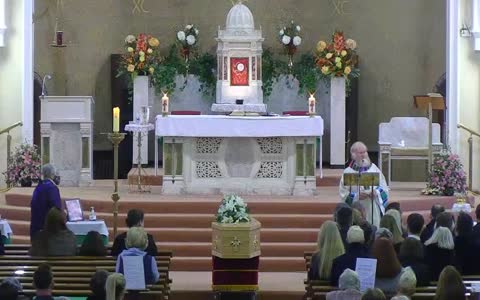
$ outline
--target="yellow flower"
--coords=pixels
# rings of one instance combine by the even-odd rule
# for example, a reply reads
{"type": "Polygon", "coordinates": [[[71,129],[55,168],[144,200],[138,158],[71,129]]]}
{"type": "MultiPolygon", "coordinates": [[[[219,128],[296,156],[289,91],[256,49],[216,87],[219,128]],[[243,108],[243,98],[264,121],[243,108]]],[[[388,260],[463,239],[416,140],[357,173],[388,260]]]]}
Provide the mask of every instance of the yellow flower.
{"type": "Polygon", "coordinates": [[[129,64],[127,68],[128,73],[129,72],[133,72],[135,70],[135,66],[131,64],[129,64]]]}
{"type": "Polygon", "coordinates": [[[142,51],[139,52],[140,57],[142,57],[146,54],[142,51]]]}
{"type": "Polygon", "coordinates": [[[326,56],[327,60],[328,59],[332,58],[333,54],[331,53],[327,53],[326,56]]]}
{"type": "Polygon", "coordinates": [[[324,74],[328,74],[329,72],[329,67],[328,66],[324,66],[321,68],[321,72],[324,74]]]}
{"type": "Polygon", "coordinates": [[[131,47],[128,47],[127,50],[128,52],[132,52],[135,50],[131,47]]]}
{"type": "Polygon", "coordinates": [[[351,73],[351,69],[348,65],[346,68],[345,66],[344,73],[347,75],[351,73]]]}
{"type": "Polygon", "coordinates": [[[151,47],[158,47],[159,45],[159,40],[156,38],[153,37],[149,39],[148,42],[151,47]]]}
{"type": "Polygon", "coordinates": [[[154,51],[150,48],[148,48],[147,51],[148,54],[150,54],[154,51]]]}
{"type": "Polygon", "coordinates": [[[145,60],[145,56],[140,56],[139,59],[140,62],[144,62],[145,60]]]}
{"type": "Polygon", "coordinates": [[[155,68],[151,67],[149,69],[150,74],[153,74],[154,73],[154,69],[155,68]]]}
{"type": "Polygon", "coordinates": [[[347,51],[346,50],[342,50],[341,52],[341,56],[344,57],[347,55],[347,51]]]}
{"type": "Polygon", "coordinates": [[[336,57],[335,59],[335,63],[337,63],[337,64],[341,62],[341,58],[340,57],[336,57]]]}
{"type": "Polygon", "coordinates": [[[317,47],[317,51],[321,52],[322,51],[326,48],[327,45],[325,41],[319,41],[317,44],[316,49],[317,47]]]}
{"type": "Polygon", "coordinates": [[[342,68],[342,64],[343,63],[339,62],[337,63],[336,64],[337,69],[338,68],[342,68]]]}

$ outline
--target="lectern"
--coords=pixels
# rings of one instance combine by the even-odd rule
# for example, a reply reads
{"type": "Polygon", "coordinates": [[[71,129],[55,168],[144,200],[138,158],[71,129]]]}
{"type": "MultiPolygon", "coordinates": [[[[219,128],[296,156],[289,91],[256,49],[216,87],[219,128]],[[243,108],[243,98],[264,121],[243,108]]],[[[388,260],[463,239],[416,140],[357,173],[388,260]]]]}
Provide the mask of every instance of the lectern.
{"type": "Polygon", "coordinates": [[[433,159],[432,154],[432,126],[433,110],[445,110],[445,99],[439,94],[430,94],[428,95],[418,96],[414,96],[414,102],[416,107],[423,111],[426,111],[428,116],[429,121],[428,132],[428,163],[429,165],[428,170],[431,171],[433,159]]]}
{"type": "Polygon", "coordinates": [[[40,122],[41,132],[41,150],[42,164],[51,163],[55,166],[61,178],[61,186],[67,186],[91,185],[92,181],[92,164],[93,152],[92,148],[93,134],[93,109],[92,111],[93,98],[89,96],[41,96],[41,118],[40,122]]]}
{"type": "MultiPolygon", "coordinates": [[[[371,195],[370,195],[372,203],[371,208],[371,224],[375,224],[373,222],[374,211],[375,197],[374,187],[380,185],[380,178],[379,173],[373,172],[360,172],[356,173],[347,173],[343,174],[343,181],[345,186],[349,186],[350,194],[352,193],[352,187],[356,187],[356,191],[359,195],[360,191],[360,187],[370,187],[370,191],[371,195]]],[[[352,204],[348,203],[350,205],[352,204]]]]}

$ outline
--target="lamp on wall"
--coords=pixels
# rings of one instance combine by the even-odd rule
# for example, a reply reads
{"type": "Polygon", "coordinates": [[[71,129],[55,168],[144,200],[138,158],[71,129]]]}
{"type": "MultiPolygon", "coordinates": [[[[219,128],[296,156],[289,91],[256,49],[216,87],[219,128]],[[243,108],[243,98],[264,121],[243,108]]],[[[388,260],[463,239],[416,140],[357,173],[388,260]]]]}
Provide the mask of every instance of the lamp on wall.
{"type": "Polygon", "coordinates": [[[6,9],[6,5],[5,1],[7,0],[0,0],[0,47],[4,47],[5,45],[5,40],[4,36],[7,28],[6,25],[5,17],[6,13],[5,14],[6,9]]]}

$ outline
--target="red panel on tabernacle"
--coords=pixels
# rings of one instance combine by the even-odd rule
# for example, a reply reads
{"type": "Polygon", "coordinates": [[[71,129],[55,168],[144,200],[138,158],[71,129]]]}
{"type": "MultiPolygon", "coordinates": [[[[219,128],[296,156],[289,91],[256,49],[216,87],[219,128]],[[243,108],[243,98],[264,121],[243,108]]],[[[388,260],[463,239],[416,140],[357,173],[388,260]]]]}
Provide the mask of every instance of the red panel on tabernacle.
{"type": "Polygon", "coordinates": [[[234,86],[248,86],[249,84],[249,58],[243,58],[233,57],[230,59],[231,79],[231,85],[234,86]]]}

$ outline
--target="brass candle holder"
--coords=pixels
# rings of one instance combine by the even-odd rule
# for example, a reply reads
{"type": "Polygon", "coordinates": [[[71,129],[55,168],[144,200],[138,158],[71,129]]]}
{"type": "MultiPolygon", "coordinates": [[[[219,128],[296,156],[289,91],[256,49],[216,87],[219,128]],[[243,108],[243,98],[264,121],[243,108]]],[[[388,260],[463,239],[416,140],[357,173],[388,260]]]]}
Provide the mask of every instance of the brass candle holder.
{"type": "Polygon", "coordinates": [[[113,145],[114,149],[114,191],[111,197],[114,203],[113,206],[113,234],[115,238],[117,234],[117,228],[118,206],[118,202],[120,198],[118,192],[118,151],[119,145],[124,139],[126,134],[118,132],[114,132],[110,133],[106,133],[109,140],[113,145]]]}

